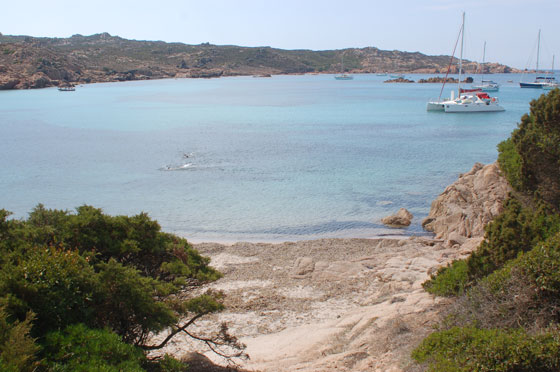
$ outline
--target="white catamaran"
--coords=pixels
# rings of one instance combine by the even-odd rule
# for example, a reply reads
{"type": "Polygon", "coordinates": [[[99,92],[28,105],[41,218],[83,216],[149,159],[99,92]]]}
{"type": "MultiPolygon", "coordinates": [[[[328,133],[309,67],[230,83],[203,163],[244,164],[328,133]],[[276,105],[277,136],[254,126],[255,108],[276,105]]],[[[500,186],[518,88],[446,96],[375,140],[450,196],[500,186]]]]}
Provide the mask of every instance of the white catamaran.
{"type": "MultiPolygon", "coordinates": [[[[460,31],[461,41],[459,64],[458,95],[455,99],[452,91],[451,99],[442,100],[441,95],[451,66],[451,62],[440,92],[440,95],[437,101],[431,101],[427,103],[427,111],[442,111],[448,113],[460,113],[483,112],[497,112],[506,110],[498,103],[498,98],[488,96],[488,93],[480,91],[479,89],[469,90],[461,90],[462,66],[465,20],[465,13],[462,14],[462,23],[460,31]]],[[[454,48],[453,56],[455,51],[454,48]]]]}

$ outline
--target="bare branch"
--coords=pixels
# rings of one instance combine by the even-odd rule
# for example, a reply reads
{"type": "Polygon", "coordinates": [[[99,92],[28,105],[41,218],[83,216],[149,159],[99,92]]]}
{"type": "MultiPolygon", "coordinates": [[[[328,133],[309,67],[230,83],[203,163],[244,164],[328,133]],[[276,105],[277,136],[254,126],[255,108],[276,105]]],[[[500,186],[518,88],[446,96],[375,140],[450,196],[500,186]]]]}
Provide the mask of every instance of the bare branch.
{"type": "Polygon", "coordinates": [[[174,336],[180,332],[184,331],[198,319],[207,314],[208,314],[206,311],[205,313],[201,313],[196,315],[192,318],[186,323],[183,326],[179,327],[171,332],[159,345],[138,345],[141,349],[146,350],[155,350],[163,348],[174,336]]]}

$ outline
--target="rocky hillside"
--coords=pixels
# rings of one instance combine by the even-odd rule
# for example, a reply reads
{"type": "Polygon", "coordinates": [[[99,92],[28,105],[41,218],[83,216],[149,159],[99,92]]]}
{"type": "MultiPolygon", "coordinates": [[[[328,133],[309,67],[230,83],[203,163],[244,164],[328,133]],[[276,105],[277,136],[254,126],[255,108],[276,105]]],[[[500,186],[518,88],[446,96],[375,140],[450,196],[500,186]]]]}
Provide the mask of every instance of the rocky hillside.
{"type": "MultiPolygon", "coordinates": [[[[299,50],[284,50],[267,47],[218,46],[209,44],[191,45],[158,41],[145,41],[129,40],[103,33],[89,36],[75,35],[69,38],[39,38],[27,36],[10,36],[0,34],[0,89],[16,89],[39,88],[66,84],[182,77],[212,77],[242,75],[292,74],[301,73],[340,73],[343,55],[345,70],[355,73],[392,72],[440,73],[446,71],[449,63],[449,56],[430,56],[417,52],[386,51],[371,47],[366,48],[323,51],[299,50]]],[[[510,67],[498,64],[486,64],[487,72],[516,72],[510,67]]],[[[477,63],[464,61],[465,72],[475,72],[477,63]]]]}

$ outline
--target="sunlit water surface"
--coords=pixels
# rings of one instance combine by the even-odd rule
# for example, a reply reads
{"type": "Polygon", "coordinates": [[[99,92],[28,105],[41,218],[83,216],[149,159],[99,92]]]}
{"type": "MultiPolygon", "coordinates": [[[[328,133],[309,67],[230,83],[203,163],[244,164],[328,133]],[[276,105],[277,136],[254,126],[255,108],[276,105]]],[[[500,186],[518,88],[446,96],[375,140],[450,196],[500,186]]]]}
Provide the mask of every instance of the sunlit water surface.
{"type": "MultiPolygon", "coordinates": [[[[497,94],[507,111],[501,113],[453,114],[426,112],[427,100],[439,96],[439,84],[384,84],[385,76],[356,75],[353,81],[337,81],[330,75],[220,78],[208,80],[188,79],[81,85],[73,93],[50,89],[0,92],[0,207],[14,212],[14,218],[25,218],[38,202],[50,208],[71,210],[83,204],[93,205],[110,214],[136,214],[143,211],[159,221],[165,231],[176,233],[195,241],[278,241],[328,237],[372,237],[387,234],[422,234],[421,221],[427,214],[432,200],[462,172],[468,171],[475,162],[490,163],[497,159],[496,145],[509,136],[532,99],[538,97],[543,91],[518,88],[520,75],[491,75],[504,85],[497,94]],[[413,224],[406,230],[387,229],[379,220],[402,207],[414,213],[413,224]]],[[[415,80],[426,76],[408,75],[415,80]]]]}

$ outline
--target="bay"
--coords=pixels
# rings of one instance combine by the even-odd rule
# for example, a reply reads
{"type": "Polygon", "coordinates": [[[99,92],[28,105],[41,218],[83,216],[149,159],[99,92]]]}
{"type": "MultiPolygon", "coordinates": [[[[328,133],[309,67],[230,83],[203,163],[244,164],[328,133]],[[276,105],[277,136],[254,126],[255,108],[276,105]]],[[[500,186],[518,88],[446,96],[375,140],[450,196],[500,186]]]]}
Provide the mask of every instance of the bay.
{"type": "MultiPolygon", "coordinates": [[[[497,95],[506,111],[501,113],[453,114],[426,112],[426,101],[439,95],[440,84],[385,84],[386,77],[360,73],[351,81],[337,81],[330,75],[276,76],[269,78],[236,77],[215,79],[179,79],[93,84],[76,87],[76,92],[60,92],[53,88],[37,90],[0,92],[0,207],[13,212],[13,218],[25,218],[35,205],[42,202],[47,208],[72,209],[84,204],[93,205],[110,214],[136,214],[144,211],[161,224],[163,229],[195,241],[279,241],[331,237],[371,237],[389,234],[422,234],[421,221],[427,214],[432,200],[461,173],[469,170],[475,162],[490,163],[497,159],[496,144],[507,138],[529,106],[544,91],[518,88],[519,74],[493,74],[490,78],[503,84],[497,95]],[[381,226],[380,218],[406,207],[415,217],[411,226],[403,231],[381,226]]],[[[414,80],[433,75],[407,75],[414,80]]],[[[453,86],[446,86],[447,95],[453,86]]]]}

